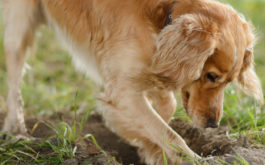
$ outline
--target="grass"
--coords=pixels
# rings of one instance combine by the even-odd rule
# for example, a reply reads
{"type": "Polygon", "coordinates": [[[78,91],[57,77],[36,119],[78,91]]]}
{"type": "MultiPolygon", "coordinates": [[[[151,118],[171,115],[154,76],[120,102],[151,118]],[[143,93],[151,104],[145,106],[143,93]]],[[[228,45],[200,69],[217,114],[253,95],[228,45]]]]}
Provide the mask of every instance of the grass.
{"type": "MultiPolygon", "coordinates": [[[[22,140],[12,136],[12,140],[6,141],[8,140],[1,140],[0,143],[0,155],[1,165],[8,164],[17,164],[18,162],[22,164],[26,164],[30,162],[33,164],[36,163],[42,163],[42,162],[54,164],[61,164],[65,159],[69,159],[74,157],[76,152],[77,147],[73,144],[73,142],[66,138],[68,137],[64,134],[60,132],[55,132],[57,133],[55,138],[53,138],[43,141],[22,140]]],[[[67,132],[68,127],[65,127],[65,132],[67,132]]]]}
{"type": "MultiPolygon", "coordinates": [[[[74,121],[72,125],[62,121],[58,124],[44,123],[54,131],[55,135],[45,140],[38,140],[40,139],[32,140],[23,140],[11,135],[7,134],[12,140],[4,140],[0,139],[0,165],[15,164],[33,164],[44,163],[48,164],[57,165],[61,164],[67,160],[77,157],[76,153],[78,148],[76,143],[80,141],[87,140],[94,144],[98,151],[98,155],[102,155],[103,157],[107,157],[107,155],[101,148],[98,144],[95,138],[92,134],[88,134],[84,135],[81,134],[83,129],[84,123],[87,119],[91,111],[87,111],[83,116],[80,121],[76,121],[76,115],[74,121]]],[[[82,162],[87,165],[92,163],[89,159],[86,159],[82,162]]],[[[39,121],[32,128],[31,132],[34,132],[34,128],[38,127],[39,121]]],[[[110,158],[109,162],[113,161],[110,158]]],[[[76,109],[74,113],[76,114],[76,109]]]]}
{"type": "MultiPolygon", "coordinates": [[[[42,28],[36,37],[37,42],[35,52],[28,57],[28,63],[32,69],[28,69],[23,81],[22,88],[23,97],[25,102],[25,113],[29,116],[50,116],[57,112],[72,113],[76,114],[77,112],[89,110],[95,108],[95,98],[97,90],[95,88],[93,82],[80,73],[76,73],[71,64],[71,59],[67,52],[61,49],[52,32],[48,29],[42,28]]],[[[35,144],[31,141],[24,141],[18,140],[7,142],[0,142],[0,160],[4,160],[0,164],[7,164],[7,161],[22,161],[25,159],[30,159],[34,162],[49,161],[55,164],[60,164],[64,160],[75,156],[75,148],[72,143],[81,136],[77,129],[81,130],[86,119],[84,118],[78,122],[75,119],[73,125],[62,123],[57,127],[53,127],[57,135],[58,144],[56,145],[48,141],[39,144],[35,144]],[[38,153],[34,148],[43,148],[48,147],[53,151],[46,156],[38,153]]],[[[239,92],[235,85],[231,85],[226,89],[224,105],[224,115],[220,125],[227,125],[230,129],[230,133],[235,137],[242,135],[249,137],[252,141],[258,145],[265,145],[265,107],[257,104],[255,100],[246,96],[239,92]]],[[[256,71],[262,82],[263,90],[265,89],[265,78],[264,74],[265,68],[265,60],[264,56],[265,48],[265,0],[222,0],[226,3],[229,3],[239,11],[246,15],[247,18],[252,21],[256,28],[256,32],[259,39],[255,49],[255,55],[256,71]]],[[[1,18],[0,19],[0,80],[1,84],[0,89],[0,111],[6,111],[6,106],[5,99],[7,95],[7,76],[4,62],[5,60],[3,53],[3,35],[4,31],[1,18]]],[[[175,117],[179,117],[189,121],[182,106],[180,104],[176,112],[175,117]]]]}

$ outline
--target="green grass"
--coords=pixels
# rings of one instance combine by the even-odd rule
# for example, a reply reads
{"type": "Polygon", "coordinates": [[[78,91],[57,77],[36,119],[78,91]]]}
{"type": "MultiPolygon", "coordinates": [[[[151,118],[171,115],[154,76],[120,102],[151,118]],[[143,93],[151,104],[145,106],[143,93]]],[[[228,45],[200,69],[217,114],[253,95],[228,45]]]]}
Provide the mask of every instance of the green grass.
{"type": "MultiPolygon", "coordinates": [[[[82,135],[83,127],[85,122],[89,116],[91,111],[87,111],[79,121],[77,121],[76,113],[76,109],[74,110],[75,116],[74,120],[71,125],[66,122],[62,121],[59,124],[45,123],[50,129],[54,131],[55,135],[45,140],[25,140],[19,139],[13,135],[5,134],[10,137],[10,140],[6,140],[0,139],[0,165],[17,164],[27,164],[46,163],[54,165],[58,165],[63,163],[66,160],[77,157],[76,153],[78,148],[76,143],[80,141],[88,140],[93,143],[99,152],[98,155],[99,156],[107,157],[107,154],[101,148],[98,144],[94,136],[91,134],[82,135]]],[[[40,125],[38,121],[32,128],[31,132],[34,132],[34,129],[40,125]]],[[[89,159],[85,159],[82,163],[86,164],[90,162],[89,159]]],[[[112,162],[112,159],[108,161],[112,162]]]]}
{"type": "MultiPolygon", "coordinates": [[[[32,69],[27,70],[27,74],[23,78],[22,91],[25,104],[25,112],[27,115],[48,116],[52,115],[56,112],[75,112],[81,109],[88,110],[95,108],[95,102],[96,90],[92,81],[87,78],[82,74],[76,72],[72,66],[70,55],[60,47],[53,34],[50,29],[40,29],[41,33],[37,33],[36,38],[37,42],[35,52],[29,56],[28,63],[32,69]]],[[[242,94],[232,85],[227,88],[225,93],[224,110],[224,115],[220,125],[228,125],[233,136],[238,137],[242,135],[249,137],[253,142],[261,145],[265,145],[265,106],[261,107],[252,99],[242,94]]],[[[6,153],[0,156],[0,160],[17,160],[29,158],[35,161],[44,160],[56,161],[57,164],[66,158],[74,156],[74,147],[71,143],[80,137],[78,132],[77,127],[81,128],[85,121],[81,121],[71,126],[64,123],[55,128],[60,143],[58,146],[48,142],[41,143],[38,147],[50,147],[53,152],[46,157],[39,155],[31,146],[32,141],[12,141],[9,143],[1,143],[0,148],[0,152],[6,153]]],[[[258,75],[261,80],[264,93],[265,87],[265,77],[264,73],[265,69],[265,0],[222,0],[232,5],[239,11],[246,15],[247,19],[252,21],[256,28],[256,33],[259,39],[255,49],[255,67],[258,75]]],[[[3,54],[3,35],[4,31],[1,18],[0,19],[0,111],[6,111],[6,106],[5,99],[7,95],[7,76],[4,62],[5,58],[3,54]]],[[[174,117],[184,118],[189,121],[182,106],[180,104],[174,117]]],[[[5,162],[1,162],[0,164],[5,164],[5,162]]]]}
{"type": "Polygon", "coordinates": [[[65,159],[69,159],[75,157],[75,155],[77,148],[72,141],[68,139],[67,133],[72,132],[70,125],[63,125],[65,126],[59,125],[58,129],[53,126],[56,133],[55,137],[48,139],[44,141],[24,140],[18,139],[12,135],[8,135],[13,139],[11,140],[0,140],[0,159],[1,165],[8,164],[15,164],[19,163],[24,164],[33,163],[31,164],[37,163],[41,163],[43,162],[53,164],[59,164],[63,163],[65,159]],[[64,130],[62,133],[62,129],[64,130]]]}

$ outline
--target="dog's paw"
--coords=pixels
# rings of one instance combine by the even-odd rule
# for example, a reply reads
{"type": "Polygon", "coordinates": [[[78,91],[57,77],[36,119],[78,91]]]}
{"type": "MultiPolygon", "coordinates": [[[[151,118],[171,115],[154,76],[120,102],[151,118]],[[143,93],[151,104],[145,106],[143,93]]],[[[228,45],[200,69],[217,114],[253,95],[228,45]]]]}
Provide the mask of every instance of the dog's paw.
{"type": "Polygon", "coordinates": [[[200,164],[199,162],[202,160],[201,157],[195,154],[194,157],[187,156],[186,154],[175,151],[170,151],[169,153],[163,152],[163,151],[158,145],[151,143],[147,143],[146,142],[145,147],[140,147],[138,150],[138,154],[140,157],[142,162],[147,164],[150,165],[161,165],[165,164],[170,165],[193,165],[200,164]]]}
{"type": "Polygon", "coordinates": [[[11,139],[16,138],[18,139],[29,140],[33,138],[28,134],[28,132],[26,128],[25,125],[20,125],[12,123],[6,122],[5,123],[2,130],[0,132],[0,138],[3,139],[11,139]]]}
{"type": "Polygon", "coordinates": [[[23,134],[11,134],[7,132],[1,131],[0,134],[0,139],[5,140],[35,140],[37,139],[33,137],[27,133],[23,134]]]}
{"type": "Polygon", "coordinates": [[[5,140],[36,140],[36,138],[31,136],[28,134],[17,134],[15,135],[9,134],[5,132],[1,132],[0,135],[0,139],[5,140]]]}
{"type": "Polygon", "coordinates": [[[36,138],[32,136],[27,132],[22,131],[24,132],[23,133],[19,132],[18,134],[18,132],[12,133],[14,132],[9,133],[11,132],[3,130],[1,131],[0,132],[0,139],[5,140],[19,140],[17,139],[22,140],[36,140],[36,138]]]}
{"type": "Polygon", "coordinates": [[[138,149],[138,153],[141,158],[141,161],[149,165],[161,165],[165,164],[172,165],[177,165],[181,163],[181,160],[177,158],[179,158],[178,154],[176,154],[173,156],[169,156],[164,153],[160,147],[154,144],[149,144],[148,147],[140,148],[138,149]]]}

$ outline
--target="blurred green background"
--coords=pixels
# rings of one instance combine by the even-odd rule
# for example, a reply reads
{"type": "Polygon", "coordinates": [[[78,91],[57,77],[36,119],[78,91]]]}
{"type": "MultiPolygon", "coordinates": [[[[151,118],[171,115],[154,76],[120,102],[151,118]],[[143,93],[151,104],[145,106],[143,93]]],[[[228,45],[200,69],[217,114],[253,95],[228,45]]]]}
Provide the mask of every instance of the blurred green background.
{"type": "MultiPolygon", "coordinates": [[[[31,54],[28,59],[28,63],[32,69],[28,69],[23,81],[22,90],[25,103],[25,112],[27,116],[31,115],[46,116],[52,115],[55,112],[72,112],[76,104],[78,111],[83,111],[90,110],[95,108],[95,99],[97,91],[92,82],[82,74],[76,72],[71,64],[71,59],[67,52],[60,47],[51,30],[47,28],[41,28],[36,37],[35,53],[31,54]]],[[[259,144],[265,144],[265,108],[260,106],[252,99],[241,94],[232,86],[227,87],[226,94],[226,98],[224,104],[224,116],[222,122],[223,125],[227,125],[230,129],[232,134],[236,136],[243,134],[249,137],[259,144]]],[[[246,18],[252,22],[256,28],[256,34],[259,39],[255,48],[255,56],[256,70],[262,82],[264,92],[265,86],[265,0],[224,0],[223,2],[228,3],[240,12],[244,14],[246,18]]],[[[7,93],[7,77],[4,63],[5,59],[3,52],[3,41],[4,31],[1,19],[0,22],[0,112],[7,110],[5,100],[7,93]]],[[[189,121],[185,114],[183,107],[179,104],[175,117],[179,117],[189,121]]]]}

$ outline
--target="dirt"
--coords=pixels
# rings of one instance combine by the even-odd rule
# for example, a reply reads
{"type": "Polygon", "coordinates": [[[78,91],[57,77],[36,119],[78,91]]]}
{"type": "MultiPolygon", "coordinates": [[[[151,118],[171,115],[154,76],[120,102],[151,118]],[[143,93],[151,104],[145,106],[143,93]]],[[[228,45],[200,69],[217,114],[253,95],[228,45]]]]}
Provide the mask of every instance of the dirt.
{"type": "MultiPolygon", "coordinates": [[[[216,165],[221,164],[225,164],[221,162],[223,161],[218,161],[219,159],[224,160],[229,164],[234,164],[235,161],[239,164],[245,164],[241,161],[247,161],[251,165],[265,165],[265,148],[259,148],[256,146],[251,144],[247,138],[242,136],[237,139],[233,138],[228,134],[229,130],[225,127],[221,127],[217,129],[213,129],[209,128],[207,129],[203,129],[197,128],[188,123],[181,121],[183,120],[175,119],[171,123],[172,128],[182,136],[193,151],[200,155],[205,157],[213,156],[213,158],[209,160],[205,160],[205,161],[216,165]]],[[[188,163],[183,163],[186,164],[188,163]]]]}
{"type": "MultiPolygon", "coordinates": [[[[219,161],[220,158],[228,162],[229,165],[236,161],[241,164],[238,158],[242,157],[252,165],[264,165],[265,161],[265,149],[254,147],[245,136],[238,139],[233,138],[228,135],[228,129],[224,127],[216,129],[200,129],[195,127],[190,124],[178,119],[175,120],[171,121],[170,125],[182,136],[193,151],[204,157],[209,156],[213,156],[213,157],[203,161],[212,164],[224,164],[219,161]]],[[[84,164],[103,165],[108,164],[120,164],[129,165],[127,164],[143,165],[139,159],[136,148],[130,146],[104,126],[104,123],[99,115],[91,115],[84,127],[83,134],[93,134],[100,146],[105,152],[103,153],[97,148],[91,140],[78,141],[76,144],[78,147],[77,154],[77,158],[67,160],[63,163],[64,165],[71,164],[71,165],[84,164]],[[112,160],[113,156],[117,160],[112,160]]],[[[30,132],[31,136],[38,138],[40,140],[49,138],[55,135],[54,131],[43,122],[38,122],[41,121],[56,123],[62,119],[63,117],[65,121],[71,122],[72,118],[68,116],[64,116],[60,115],[55,115],[48,119],[44,119],[30,118],[26,119],[26,125],[30,131],[34,126],[37,128],[30,132]]],[[[3,115],[0,114],[0,127],[3,123],[3,115]]],[[[188,161],[187,163],[183,163],[183,165],[189,165],[188,161]]],[[[46,150],[41,152],[47,152],[46,150]]]]}

